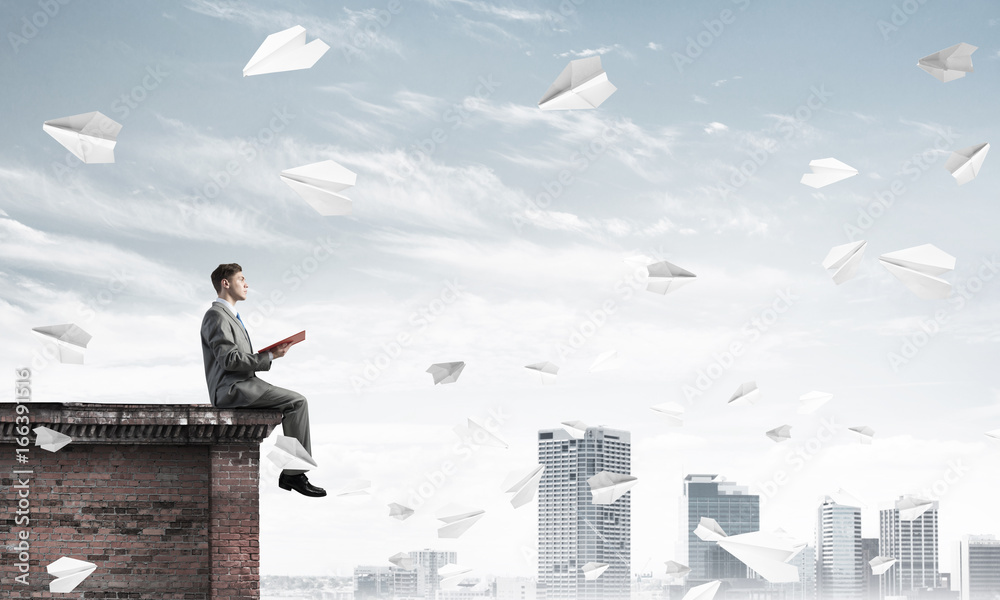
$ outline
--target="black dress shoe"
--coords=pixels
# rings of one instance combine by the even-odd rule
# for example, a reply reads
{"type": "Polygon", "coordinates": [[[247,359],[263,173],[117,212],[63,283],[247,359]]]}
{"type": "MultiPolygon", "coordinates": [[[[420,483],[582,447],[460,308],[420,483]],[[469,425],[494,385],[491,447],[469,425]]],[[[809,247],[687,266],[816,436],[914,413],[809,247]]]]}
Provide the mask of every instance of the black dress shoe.
{"type": "Polygon", "coordinates": [[[325,490],[310,484],[305,474],[301,474],[293,476],[289,476],[282,473],[279,477],[279,487],[289,491],[294,490],[305,496],[312,497],[323,497],[327,495],[325,490]]]}

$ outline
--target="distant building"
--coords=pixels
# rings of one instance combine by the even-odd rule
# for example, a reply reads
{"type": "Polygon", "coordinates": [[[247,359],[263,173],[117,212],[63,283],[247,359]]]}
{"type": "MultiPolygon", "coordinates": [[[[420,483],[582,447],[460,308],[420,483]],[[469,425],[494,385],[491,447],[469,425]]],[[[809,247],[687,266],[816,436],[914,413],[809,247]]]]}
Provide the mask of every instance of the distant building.
{"type": "Polygon", "coordinates": [[[954,571],[953,588],[959,589],[961,600],[1000,600],[1000,542],[994,535],[973,535],[965,537],[956,544],[957,555],[953,567],[954,571]]]}
{"type": "Polygon", "coordinates": [[[914,597],[922,590],[936,589],[938,582],[938,502],[932,502],[930,507],[919,516],[912,520],[904,520],[900,518],[900,504],[904,499],[900,497],[895,508],[880,510],[880,555],[896,558],[897,562],[881,577],[881,595],[914,597]]]}
{"type": "Polygon", "coordinates": [[[864,573],[861,527],[861,509],[856,507],[839,504],[827,496],[818,510],[817,541],[817,592],[819,600],[863,600],[864,573]]]}
{"type": "Polygon", "coordinates": [[[870,564],[870,561],[879,556],[879,538],[862,538],[862,559],[864,571],[862,590],[862,596],[864,600],[880,600],[880,576],[874,574],[870,564]]]}
{"type": "Polygon", "coordinates": [[[789,562],[798,568],[799,576],[799,583],[781,584],[788,590],[784,600],[816,600],[817,596],[816,587],[816,549],[811,546],[807,546],[789,562]]]}
{"type": "Polygon", "coordinates": [[[684,479],[684,494],[681,504],[681,531],[686,531],[686,546],[683,561],[692,569],[688,577],[688,584],[692,586],[718,579],[742,579],[750,576],[747,567],[739,560],[713,542],[703,541],[695,535],[694,531],[702,517],[715,519],[728,536],[759,531],[759,496],[748,494],[748,488],[724,480],[717,475],[691,474],[684,479]]]}
{"type": "Polygon", "coordinates": [[[357,566],[354,570],[354,600],[392,600],[394,593],[392,567],[384,566],[357,566]]]}
{"type": "Polygon", "coordinates": [[[415,596],[432,600],[439,589],[441,579],[438,575],[438,569],[448,564],[457,563],[457,553],[452,551],[440,551],[428,549],[409,552],[409,557],[413,561],[416,573],[415,596]]]}
{"type": "Polygon", "coordinates": [[[496,600],[537,600],[536,586],[535,581],[529,578],[517,577],[499,577],[495,579],[496,600]]]}
{"type": "Polygon", "coordinates": [[[630,595],[631,534],[630,521],[630,491],[610,505],[594,505],[588,479],[603,471],[626,475],[630,474],[630,432],[601,427],[588,427],[580,439],[561,429],[541,430],[538,434],[538,462],[545,467],[538,491],[538,584],[548,600],[627,600],[630,595]],[[608,569],[596,580],[586,580],[581,567],[592,562],[608,564],[608,569]]]}

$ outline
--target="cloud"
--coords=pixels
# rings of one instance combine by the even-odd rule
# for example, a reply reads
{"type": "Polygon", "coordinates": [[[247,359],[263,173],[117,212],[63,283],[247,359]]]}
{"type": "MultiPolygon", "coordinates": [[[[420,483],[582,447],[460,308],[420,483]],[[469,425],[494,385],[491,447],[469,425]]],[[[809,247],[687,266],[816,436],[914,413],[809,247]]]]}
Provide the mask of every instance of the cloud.
{"type": "Polygon", "coordinates": [[[703,104],[708,104],[708,101],[704,98],[696,94],[692,96],[692,100],[696,103],[703,104]]]}
{"type": "Polygon", "coordinates": [[[576,58],[582,58],[594,56],[602,56],[612,52],[616,52],[627,58],[634,58],[633,54],[619,44],[614,44],[610,46],[605,45],[596,48],[579,50],[580,51],[572,50],[554,55],[561,58],[573,57],[576,58]]]}
{"type": "Polygon", "coordinates": [[[658,51],[663,49],[663,45],[652,42],[649,42],[646,47],[647,48],[654,51],[658,51]]]}
{"type": "Polygon", "coordinates": [[[729,128],[725,124],[718,122],[712,122],[707,125],[704,129],[705,133],[710,134],[720,133],[728,130],[729,128]]]}

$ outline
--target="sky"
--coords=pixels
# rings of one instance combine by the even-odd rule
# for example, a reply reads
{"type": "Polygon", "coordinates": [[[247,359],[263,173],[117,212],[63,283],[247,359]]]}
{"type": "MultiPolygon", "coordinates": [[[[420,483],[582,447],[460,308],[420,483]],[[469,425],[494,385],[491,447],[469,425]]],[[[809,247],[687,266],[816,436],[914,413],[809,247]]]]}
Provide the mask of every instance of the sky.
{"type": "Polygon", "coordinates": [[[998,442],[983,434],[1000,426],[997,383],[1000,248],[993,227],[1000,174],[988,156],[978,177],[960,187],[943,166],[951,152],[996,139],[995,102],[1000,86],[999,8],[992,2],[935,3],[846,0],[835,4],[748,0],[689,2],[390,0],[364,3],[186,1],[174,3],[126,2],[0,4],[0,98],[7,114],[0,153],[0,357],[10,378],[16,366],[33,366],[33,401],[208,404],[199,336],[201,318],[215,296],[208,276],[219,263],[241,263],[251,291],[239,310],[258,348],[305,328],[308,337],[261,378],[308,397],[316,468],[309,479],[332,493],[321,501],[289,494],[275,486],[278,470],[263,459],[261,469],[261,573],[273,575],[348,575],[356,564],[384,564],[396,552],[430,548],[458,551],[459,562],[479,575],[533,575],[537,504],[514,510],[500,487],[506,475],[537,464],[537,432],[572,419],[632,432],[632,571],[661,575],[678,550],[681,482],[687,473],[717,473],[762,495],[761,526],[814,543],[816,511],[823,496],[844,488],[863,501],[863,533],[877,537],[877,511],[907,493],[940,501],[941,570],[950,569],[950,546],[964,534],[1000,534],[996,505],[998,442]],[[330,159],[357,173],[351,216],[321,217],[279,178],[280,171],[330,159]],[[879,255],[930,243],[956,258],[950,298],[920,299],[878,263],[879,255]],[[43,121],[98,110],[121,124],[113,164],[84,164],[41,130],[43,121]],[[616,92],[595,110],[541,111],[536,104],[570,60],[598,55],[616,92]],[[332,47],[311,69],[243,78],[241,70],[267,35],[297,25],[332,47]],[[61,365],[33,327],[73,322],[92,335],[84,365],[61,365]],[[969,76],[944,84],[916,67],[917,59],[961,42],[978,46],[969,76]],[[696,274],[696,281],[666,296],[646,291],[646,272],[635,256],[672,263],[696,274]],[[837,286],[821,264],[831,247],[861,240],[868,243],[856,278],[837,286]],[[486,516],[459,539],[437,539],[437,513],[450,503],[486,510],[486,516]],[[858,169],[858,175],[818,190],[799,183],[811,160],[831,157],[858,169]],[[466,446],[452,430],[472,418],[487,426],[510,447],[466,446]],[[457,383],[434,386],[427,366],[456,360],[467,364],[457,383]],[[684,426],[674,427],[649,407],[668,401],[685,406],[684,426]],[[798,414],[799,397],[814,390],[834,396],[813,414],[798,414]],[[762,393],[754,405],[727,404],[735,389],[754,380],[762,393]],[[544,385],[525,365],[546,361],[560,366],[556,384],[544,385]],[[333,493],[354,478],[372,481],[370,496],[338,497],[333,493]],[[417,514],[403,522],[386,517],[390,501],[412,505],[417,514]],[[615,350],[614,369],[590,372],[594,359],[615,350]],[[791,424],[792,440],[775,444],[764,432],[791,424]],[[848,426],[874,428],[874,443],[862,444],[848,426]]]}

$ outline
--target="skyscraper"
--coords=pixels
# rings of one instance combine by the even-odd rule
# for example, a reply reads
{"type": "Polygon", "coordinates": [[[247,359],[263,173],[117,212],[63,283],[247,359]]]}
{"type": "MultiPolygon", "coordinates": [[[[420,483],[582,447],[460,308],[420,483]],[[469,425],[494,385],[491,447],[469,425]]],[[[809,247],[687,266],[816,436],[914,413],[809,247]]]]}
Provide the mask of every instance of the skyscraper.
{"type": "Polygon", "coordinates": [[[870,562],[879,555],[879,538],[862,538],[862,558],[864,570],[863,585],[863,589],[862,593],[864,600],[880,600],[880,575],[875,575],[871,567],[870,562]]]}
{"type": "Polygon", "coordinates": [[[864,567],[862,547],[861,518],[861,508],[839,504],[827,496],[818,510],[817,541],[817,591],[819,600],[862,600],[864,585],[864,567]]]}
{"type": "Polygon", "coordinates": [[[539,487],[538,582],[540,590],[545,590],[547,600],[617,600],[630,598],[630,491],[610,505],[594,505],[588,479],[603,471],[628,475],[630,471],[630,432],[598,427],[588,427],[582,438],[576,438],[563,429],[541,430],[538,435],[539,463],[545,467],[539,487]],[[580,568],[591,562],[609,564],[607,570],[596,580],[587,580],[580,568]]]}
{"type": "Polygon", "coordinates": [[[880,555],[897,558],[897,563],[881,577],[881,596],[905,596],[910,592],[936,587],[938,579],[938,502],[932,502],[929,508],[913,520],[904,520],[900,518],[900,505],[906,500],[901,497],[894,508],[880,511],[880,555]]]}
{"type": "Polygon", "coordinates": [[[994,600],[1000,597],[1000,542],[994,535],[983,535],[979,536],[967,536],[957,543],[957,559],[953,566],[954,577],[960,590],[962,600],[994,600]]]}
{"type": "Polygon", "coordinates": [[[440,578],[437,570],[447,564],[457,562],[457,553],[450,551],[441,551],[425,549],[423,550],[409,552],[409,556],[413,562],[417,573],[416,590],[416,596],[429,599],[433,599],[440,588],[440,578]]]}
{"type": "Polygon", "coordinates": [[[747,488],[725,480],[716,475],[692,474],[684,479],[684,495],[681,505],[682,530],[687,529],[686,563],[692,570],[688,577],[689,584],[694,585],[716,579],[749,577],[747,567],[739,560],[713,542],[703,541],[693,533],[702,517],[708,517],[716,520],[728,536],[759,531],[759,496],[748,494],[747,488]]]}

